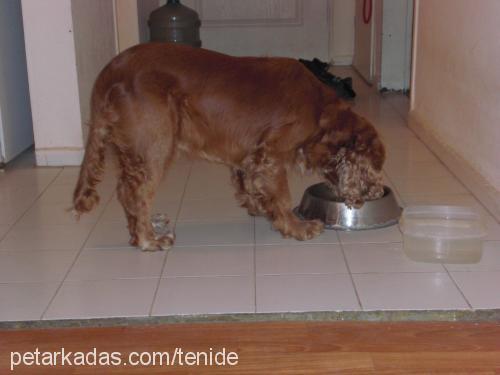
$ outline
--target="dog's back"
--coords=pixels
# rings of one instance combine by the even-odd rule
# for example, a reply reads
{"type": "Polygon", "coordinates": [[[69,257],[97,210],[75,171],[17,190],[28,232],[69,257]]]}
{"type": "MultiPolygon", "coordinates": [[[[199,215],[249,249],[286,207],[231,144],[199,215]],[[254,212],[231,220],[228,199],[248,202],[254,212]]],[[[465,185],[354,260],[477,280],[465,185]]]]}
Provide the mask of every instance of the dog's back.
{"type": "MultiPolygon", "coordinates": [[[[299,121],[310,126],[309,130],[314,131],[323,106],[325,92],[332,95],[315,77],[296,60],[284,58],[233,57],[207,50],[166,43],[151,43],[134,47],[117,56],[106,68],[96,83],[95,101],[103,103],[111,90],[121,91],[121,95],[117,93],[115,100],[124,100],[127,95],[161,98],[171,95],[170,103],[176,104],[180,125],[179,147],[198,152],[205,157],[211,154],[213,158],[226,159],[230,154],[235,160],[220,160],[226,162],[233,162],[257,142],[265,133],[299,121]]],[[[287,140],[283,139],[283,145],[294,146],[287,140]]],[[[123,103],[114,103],[118,107],[123,103]]]]}

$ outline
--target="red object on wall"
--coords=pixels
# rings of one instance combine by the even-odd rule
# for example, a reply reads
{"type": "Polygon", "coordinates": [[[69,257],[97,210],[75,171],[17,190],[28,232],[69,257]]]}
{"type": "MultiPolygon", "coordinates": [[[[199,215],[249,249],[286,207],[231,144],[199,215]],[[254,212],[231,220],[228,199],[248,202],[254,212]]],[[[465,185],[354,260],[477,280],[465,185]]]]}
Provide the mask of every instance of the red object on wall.
{"type": "Polygon", "coordinates": [[[372,17],[373,5],[373,0],[364,0],[363,3],[363,20],[365,24],[371,23],[370,22],[372,17]]]}

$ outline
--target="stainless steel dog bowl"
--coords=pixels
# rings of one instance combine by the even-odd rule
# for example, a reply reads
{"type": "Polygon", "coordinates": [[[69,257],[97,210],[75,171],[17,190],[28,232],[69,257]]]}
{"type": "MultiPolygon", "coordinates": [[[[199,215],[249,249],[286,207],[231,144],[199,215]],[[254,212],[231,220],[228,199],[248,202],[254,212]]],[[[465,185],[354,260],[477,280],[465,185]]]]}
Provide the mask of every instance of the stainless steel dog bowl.
{"type": "Polygon", "coordinates": [[[325,223],[325,229],[345,230],[348,231],[381,228],[390,226],[397,223],[401,215],[402,210],[399,206],[391,189],[385,185],[384,190],[384,196],[379,199],[365,202],[361,208],[357,209],[353,209],[349,208],[333,194],[332,190],[325,183],[321,183],[310,186],[304,193],[301,203],[295,210],[296,215],[303,219],[309,220],[318,219],[325,223]]]}

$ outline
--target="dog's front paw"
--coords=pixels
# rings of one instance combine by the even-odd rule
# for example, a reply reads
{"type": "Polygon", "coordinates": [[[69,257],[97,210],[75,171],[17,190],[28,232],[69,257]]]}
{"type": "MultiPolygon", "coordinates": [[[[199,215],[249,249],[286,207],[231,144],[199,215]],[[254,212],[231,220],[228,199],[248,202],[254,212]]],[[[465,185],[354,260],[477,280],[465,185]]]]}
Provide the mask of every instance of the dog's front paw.
{"type": "Polygon", "coordinates": [[[167,234],[150,240],[146,240],[140,241],[138,245],[141,250],[147,252],[152,252],[164,250],[168,250],[173,247],[175,240],[175,236],[172,232],[167,234]]]}
{"type": "Polygon", "coordinates": [[[300,221],[298,227],[292,235],[296,239],[302,241],[309,240],[321,234],[324,230],[324,225],[321,221],[317,220],[313,220],[309,221],[300,221]]]}
{"type": "Polygon", "coordinates": [[[281,228],[277,227],[285,238],[293,238],[297,240],[302,241],[309,240],[317,236],[323,232],[324,228],[324,224],[319,220],[303,221],[298,220],[294,220],[288,223],[281,228]]]}

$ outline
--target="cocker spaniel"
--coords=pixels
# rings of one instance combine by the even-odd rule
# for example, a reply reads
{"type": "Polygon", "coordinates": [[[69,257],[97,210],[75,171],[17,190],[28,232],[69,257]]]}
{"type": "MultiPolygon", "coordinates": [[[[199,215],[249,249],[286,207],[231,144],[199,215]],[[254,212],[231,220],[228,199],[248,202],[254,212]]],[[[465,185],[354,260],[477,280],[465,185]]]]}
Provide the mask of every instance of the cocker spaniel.
{"type": "Polygon", "coordinates": [[[100,201],[96,189],[103,171],[106,151],[109,147],[117,156],[120,169],[117,194],[126,214],[132,245],[148,251],[170,248],[174,242],[174,235],[155,235],[150,219],[153,199],[162,177],[177,154],[181,153],[226,165],[230,168],[238,202],[252,215],[264,215],[282,235],[305,241],[323,232],[323,224],[318,221],[301,221],[294,215],[287,179],[287,169],[298,165],[323,175],[335,191],[350,206],[359,207],[367,200],[375,199],[383,195],[381,171],[385,156],[384,147],[374,127],[365,119],[354,113],[347,104],[337,98],[332,89],[322,83],[297,60],[284,58],[233,57],[207,50],[166,43],[152,43],[135,46],[115,57],[98,76],[92,93],[90,130],[79,178],[74,193],[74,211],[77,216],[89,211],[100,201]]]}

